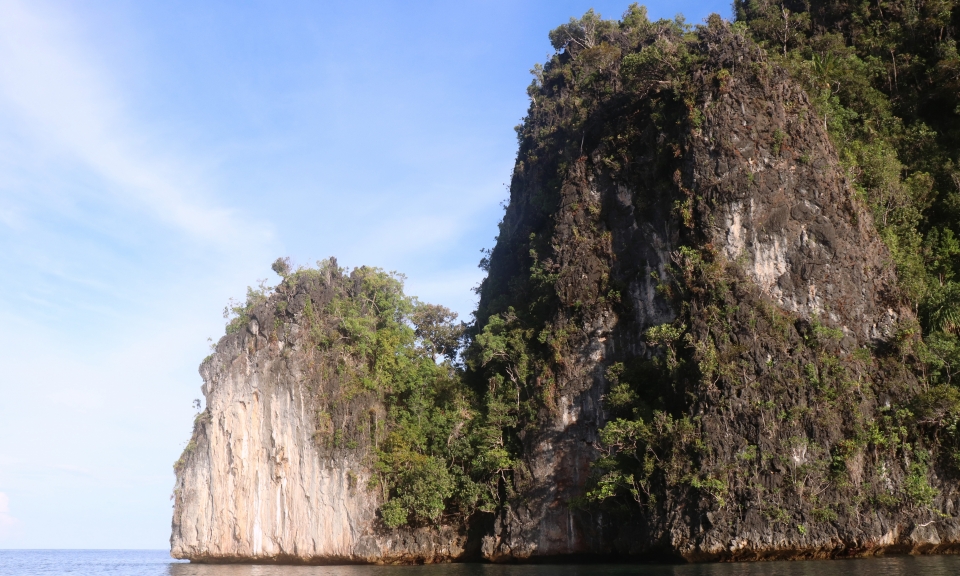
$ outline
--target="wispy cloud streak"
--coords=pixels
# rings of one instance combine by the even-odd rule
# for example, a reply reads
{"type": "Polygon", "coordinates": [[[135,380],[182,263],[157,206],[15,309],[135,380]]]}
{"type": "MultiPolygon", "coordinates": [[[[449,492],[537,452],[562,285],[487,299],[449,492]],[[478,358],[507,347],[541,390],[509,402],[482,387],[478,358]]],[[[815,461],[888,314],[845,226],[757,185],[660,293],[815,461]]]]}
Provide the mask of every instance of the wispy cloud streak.
{"type": "MultiPolygon", "coordinates": [[[[52,11],[44,11],[39,3],[16,0],[1,0],[0,5],[0,97],[8,101],[25,131],[42,144],[78,159],[105,181],[118,200],[142,211],[197,238],[223,246],[266,240],[270,236],[267,227],[246,222],[230,209],[217,206],[200,182],[190,181],[188,167],[175,165],[159,160],[163,155],[147,146],[141,130],[130,117],[120,93],[77,42],[70,42],[73,36],[70,24],[52,11]]],[[[3,221],[11,220],[14,213],[4,210],[3,221]]]]}

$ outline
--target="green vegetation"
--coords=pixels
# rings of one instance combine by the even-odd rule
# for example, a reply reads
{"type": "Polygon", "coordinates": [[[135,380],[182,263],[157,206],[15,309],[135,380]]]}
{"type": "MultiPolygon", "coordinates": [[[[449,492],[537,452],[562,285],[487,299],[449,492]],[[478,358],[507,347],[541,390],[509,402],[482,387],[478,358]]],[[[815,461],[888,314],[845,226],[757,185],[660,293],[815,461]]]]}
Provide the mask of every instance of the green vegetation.
{"type": "Polygon", "coordinates": [[[343,392],[370,395],[386,408],[385,421],[374,431],[375,479],[384,491],[385,503],[381,510],[385,524],[392,527],[408,524],[438,523],[445,514],[470,513],[480,497],[478,485],[470,478],[469,470],[474,454],[472,439],[475,400],[461,382],[458,368],[453,362],[462,328],[455,323],[456,315],[442,307],[425,304],[403,294],[401,277],[375,269],[357,268],[348,276],[328,262],[321,264],[317,274],[343,278],[347,289],[335,295],[316,315],[312,329],[316,347],[328,357],[336,357],[343,392]]]}
{"type": "MultiPolygon", "coordinates": [[[[934,473],[960,475],[960,96],[960,62],[955,41],[960,4],[952,1],[782,2],[736,0],[737,22],[728,25],[713,15],[704,26],[692,27],[681,18],[650,22],[644,8],[632,4],[619,21],[604,20],[592,10],[549,33],[556,55],[534,68],[529,115],[517,129],[519,149],[509,203],[495,248],[485,254],[475,323],[464,327],[449,310],[404,295],[402,277],[367,267],[346,271],[330,260],[313,269],[292,270],[288,260],[278,260],[272,268],[283,280],[274,293],[263,284],[226,309],[228,335],[246,328],[256,310],[264,329],[280,340],[294,320],[309,335],[318,444],[327,450],[369,454],[375,474],[368,488],[382,491],[381,517],[386,527],[435,524],[495,510],[522,497],[532,478],[525,462],[525,444],[561,412],[560,399],[582,393],[602,374],[608,387],[602,399],[605,416],[590,484],[576,505],[630,515],[641,509],[651,524],[682,503],[720,511],[747,501],[769,520],[801,535],[866,508],[930,510],[939,496],[929,479],[934,473]],[[844,349],[845,333],[818,318],[802,319],[772,305],[740,267],[698,232],[712,222],[717,200],[697,195],[684,172],[689,134],[701,137],[710,112],[698,97],[697,81],[719,94],[730,93],[742,71],[724,68],[702,75],[707,41],[725,34],[766,47],[766,54],[745,64],[754,78],[769,79],[773,65],[783,66],[808,91],[816,123],[826,126],[850,180],[895,260],[902,292],[921,323],[900,322],[888,345],[844,349]],[[623,183],[638,221],[676,221],[680,245],[664,269],[614,253],[623,216],[589,192],[588,166],[601,167],[609,190],[623,183]],[[582,371],[584,351],[598,339],[608,318],[635,318],[636,299],[625,298],[629,276],[652,278],[663,324],[644,326],[590,377],[582,371]]],[[[776,128],[768,147],[775,158],[790,155],[791,132],[776,128]]],[[[764,176],[751,168],[742,181],[755,189],[764,176]]],[[[817,161],[798,153],[800,165],[817,161]]]]}
{"type": "MultiPolygon", "coordinates": [[[[714,15],[703,27],[691,27],[681,19],[650,22],[643,7],[631,5],[620,21],[604,20],[592,11],[550,32],[556,56],[534,70],[530,111],[518,133],[520,148],[508,207],[496,246],[482,263],[489,274],[481,286],[476,328],[466,354],[470,386],[509,417],[498,440],[516,468],[523,459],[519,437],[555,412],[556,399],[570,380],[567,373],[588,337],[584,328],[608,310],[627,318],[633,311],[606,295],[623,291],[610,267],[610,217],[597,200],[571,192],[590,165],[602,165],[611,182],[644,191],[632,199],[638,213],[662,215],[665,204],[684,227],[670,270],[654,272],[659,294],[679,313],[675,321],[648,329],[644,338],[652,357],[614,358],[604,372],[609,386],[603,402],[612,419],[601,432],[602,455],[594,465],[595,481],[580,504],[622,509],[632,500],[655,518],[666,497],[723,508],[733,495],[741,502],[756,498],[767,514],[806,530],[801,510],[819,522],[834,522],[848,499],[861,505],[930,507],[935,495],[927,480],[932,466],[958,461],[953,409],[923,419],[907,406],[952,388],[960,359],[960,229],[960,133],[954,3],[736,2],[738,21],[729,26],[714,15]],[[683,185],[687,133],[698,135],[706,117],[695,88],[707,38],[723,33],[749,37],[766,47],[766,56],[745,64],[757,78],[771,78],[771,66],[784,66],[810,94],[816,121],[827,128],[855,190],[872,212],[873,223],[895,259],[901,289],[922,322],[920,327],[901,322],[889,348],[841,351],[845,333],[816,319],[804,322],[768,304],[740,271],[697,235],[697,225],[708,225],[712,204],[683,185]],[[692,416],[706,404],[730,419],[729,394],[752,400],[758,427],[772,430],[777,446],[743,445],[727,456],[703,432],[719,422],[692,416]],[[760,477],[782,468],[789,482],[774,493],[764,492],[760,477]],[[741,462],[748,473],[734,476],[733,461],[741,462]],[[863,461],[892,463],[871,468],[863,461]]],[[[792,144],[790,131],[777,127],[768,146],[774,156],[783,156],[792,144]]],[[[730,92],[735,71],[723,67],[708,76],[718,94],[730,92]]],[[[744,179],[752,186],[759,183],[753,170],[744,179]]],[[[800,164],[810,164],[811,155],[797,154],[800,164]]],[[[509,497],[509,481],[499,491],[509,497]]]]}
{"type": "Polygon", "coordinates": [[[456,322],[456,315],[444,307],[422,303],[403,293],[403,277],[365,266],[348,272],[331,260],[319,262],[316,269],[291,270],[288,260],[278,260],[272,267],[284,280],[273,290],[263,284],[257,289],[249,289],[246,303],[231,305],[228,334],[243,328],[255,312],[261,320],[275,314],[270,340],[281,339],[290,322],[295,322],[306,332],[307,354],[313,373],[306,387],[315,394],[317,443],[326,450],[351,452],[369,461],[375,471],[368,489],[383,491],[382,521],[388,526],[435,524],[462,515],[469,515],[484,499],[481,485],[471,477],[477,455],[476,442],[484,427],[477,425],[477,402],[472,391],[463,385],[457,355],[464,326],[456,322]]]}

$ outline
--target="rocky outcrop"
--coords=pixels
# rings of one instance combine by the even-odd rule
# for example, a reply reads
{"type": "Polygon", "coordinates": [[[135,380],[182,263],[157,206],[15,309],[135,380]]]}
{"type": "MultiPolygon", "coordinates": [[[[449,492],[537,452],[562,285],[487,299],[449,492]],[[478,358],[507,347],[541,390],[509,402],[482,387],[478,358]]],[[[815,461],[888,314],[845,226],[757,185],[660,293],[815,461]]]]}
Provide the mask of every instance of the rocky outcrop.
{"type": "Polygon", "coordinates": [[[342,438],[335,446],[320,440],[335,419],[338,429],[347,429],[345,422],[382,415],[382,405],[361,395],[344,402],[346,394],[306,336],[304,309],[320,309],[331,298],[339,279],[309,276],[254,307],[234,324],[235,332],[224,337],[200,368],[207,409],[197,417],[194,434],[176,467],[171,553],[174,557],[199,562],[361,563],[420,563],[452,560],[464,556],[466,540],[463,531],[449,527],[414,530],[384,530],[376,513],[382,499],[379,490],[371,486],[372,463],[367,435],[342,438]]]}
{"type": "Polygon", "coordinates": [[[207,407],[177,468],[172,555],[197,561],[340,563],[434,562],[483,558],[495,562],[541,560],[575,555],[703,561],[850,556],[895,552],[960,552],[960,489],[909,415],[911,403],[923,390],[913,351],[915,317],[900,295],[891,258],[841,165],[819,115],[799,86],[748,39],[715,17],[692,38],[675,25],[647,22],[628,15],[632,24],[574,26],[557,30],[571,36],[531,90],[533,103],[523,129],[510,200],[481,290],[466,378],[479,396],[511,380],[516,386],[516,413],[499,446],[513,458],[492,480],[496,509],[474,510],[452,526],[388,529],[379,510],[386,495],[372,468],[384,403],[343,383],[337,363],[312,344],[325,330],[307,322],[336,293],[338,280],[321,274],[283,285],[276,295],[248,309],[201,367],[207,407]],[[494,318],[524,340],[523,365],[499,375],[477,347],[494,318]],[[354,435],[333,438],[334,427],[354,435]]]}
{"type": "Polygon", "coordinates": [[[749,65],[766,65],[764,55],[750,43],[733,36],[708,40],[709,62],[695,80],[700,89],[696,105],[704,110],[703,124],[689,136],[685,171],[693,194],[711,206],[699,223],[707,241],[722,251],[729,261],[738,262],[763,295],[783,310],[807,319],[819,318],[844,330],[843,347],[849,350],[889,338],[900,317],[911,312],[898,300],[895,274],[888,251],[877,234],[870,215],[862,200],[856,197],[823,126],[805,93],[783,70],[773,69],[767,74],[752,74],[749,65]],[[718,70],[732,70],[720,89],[713,81],[718,70]]]}
{"type": "Polygon", "coordinates": [[[358,461],[322,458],[313,438],[314,429],[310,403],[304,399],[297,372],[290,369],[281,355],[282,341],[270,344],[257,337],[253,330],[237,336],[219,346],[217,352],[202,365],[207,410],[201,415],[178,477],[175,492],[175,512],[171,544],[174,557],[198,560],[327,558],[334,561],[355,560],[355,550],[373,520],[377,504],[362,488],[369,476],[358,461]]]}
{"type": "MultiPolygon", "coordinates": [[[[482,550],[492,560],[548,558],[573,554],[682,558],[691,561],[827,557],[898,552],[960,552],[960,495],[954,482],[914,459],[913,446],[889,439],[870,445],[864,429],[893,421],[892,413],[921,390],[902,341],[915,317],[899,295],[894,267],[868,212],[845,175],[824,126],[802,89],[755,45],[718,20],[699,30],[698,60],[668,92],[631,89],[584,106],[589,93],[569,80],[588,75],[593,48],[572,40],[554,66],[565,68],[563,75],[545,73],[526,122],[510,200],[481,297],[479,317],[530,305],[529,291],[502,296],[535,266],[555,275],[555,300],[536,333],[565,333],[560,362],[548,363],[556,376],[557,405],[541,409],[537,428],[521,431],[526,477],[519,495],[502,510],[482,550]],[[611,420],[624,416],[654,424],[630,451],[602,442],[598,431],[611,420]],[[625,365],[630,373],[633,412],[618,410],[607,400],[625,365]],[[632,473],[608,485],[610,506],[583,502],[603,471],[632,473]],[[665,369],[664,348],[651,343],[648,329],[669,325],[681,338],[667,345],[679,366],[665,369]],[[626,468],[595,468],[600,455],[627,460],[626,468]],[[575,103],[588,111],[562,116],[575,103]],[[687,422],[687,439],[673,430],[687,422]],[[907,485],[923,484],[922,495],[907,485]]],[[[656,39],[657,59],[680,50],[656,39]]],[[[603,93],[602,74],[589,89],[603,93]]]]}

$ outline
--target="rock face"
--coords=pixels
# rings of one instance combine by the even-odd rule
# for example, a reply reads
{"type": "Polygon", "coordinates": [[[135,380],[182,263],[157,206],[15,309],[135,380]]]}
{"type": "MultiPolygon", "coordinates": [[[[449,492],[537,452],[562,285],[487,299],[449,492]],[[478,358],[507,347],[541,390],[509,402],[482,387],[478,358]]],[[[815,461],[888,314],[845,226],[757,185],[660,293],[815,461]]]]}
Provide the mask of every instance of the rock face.
{"type": "Polygon", "coordinates": [[[891,337],[894,325],[902,314],[908,314],[896,297],[896,281],[888,252],[876,233],[869,212],[855,195],[840,166],[836,153],[804,92],[782,70],[763,77],[744,73],[745,64],[764,62],[759,50],[733,38],[711,44],[710,62],[698,79],[702,85],[697,104],[706,111],[701,129],[690,135],[686,173],[693,193],[712,205],[707,219],[700,223],[707,241],[722,250],[729,262],[742,262],[744,271],[770,301],[786,311],[807,319],[820,318],[844,330],[844,347],[851,349],[891,337]],[[725,81],[721,91],[705,76],[708,70],[736,70],[725,81]]]}
{"type": "MultiPolygon", "coordinates": [[[[201,367],[207,407],[177,468],[172,554],[195,561],[350,562],[432,562],[483,558],[494,561],[540,560],[571,555],[708,560],[829,557],[897,552],[960,552],[960,490],[919,439],[910,440],[899,412],[922,387],[909,365],[912,313],[899,296],[894,268],[868,213],[851,188],[816,110],[801,89],[752,42],[713,21],[694,41],[650,28],[647,40],[608,31],[603,43],[568,43],[534,91],[507,208],[481,293],[476,330],[480,333],[493,317],[519,318],[533,354],[543,359],[527,393],[540,399],[535,418],[516,429],[517,465],[493,520],[478,511],[469,525],[388,531],[378,519],[379,493],[371,488],[370,446],[352,451],[320,446],[322,398],[344,394],[330,371],[323,371],[298,322],[307,304],[329,301],[329,281],[300,286],[282,299],[290,304],[281,323],[274,299],[256,307],[241,329],[225,337],[201,367]],[[672,83],[661,79],[675,68],[642,57],[630,73],[621,52],[656,49],[662,62],[683,43],[696,57],[672,83]],[[612,436],[611,421],[633,432],[612,436]]],[[[358,397],[331,417],[358,422],[384,412],[376,402],[358,397]]],[[[484,386],[490,376],[474,365],[472,376],[484,386]]]]}
{"type": "MultiPolygon", "coordinates": [[[[960,491],[909,442],[894,449],[892,437],[871,445],[864,431],[892,424],[895,410],[920,391],[916,377],[905,367],[909,354],[893,342],[915,319],[900,297],[890,256],[842,169],[822,122],[800,87],[749,41],[718,21],[698,31],[697,62],[669,93],[625,88],[629,95],[616,94],[616,77],[605,86],[590,62],[598,48],[572,41],[555,65],[564,73],[545,73],[525,125],[509,203],[481,296],[479,317],[530,306],[530,290],[510,290],[537,268],[553,274],[555,299],[534,332],[566,335],[557,362],[547,362],[556,377],[557,405],[541,409],[536,428],[520,432],[528,479],[498,516],[493,533],[484,539],[483,554],[489,559],[546,558],[575,554],[719,560],[826,557],[897,552],[955,552],[960,550],[960,491]],[[638,415],[646,427],[604,443],[598,431],[618,417],[627,431],[638,415]],[[614,506],[585,507],[582,498],[599,485],[622,495],[614,506]],[[620,409],[607,398],[627,379],[635,401],[620,409]],[[662,325],[677,331],[678,340],[653,344],[648,330],[662,325]],[[593,72],[589,91],[570,82],[593,72]],[[619,459],[619,467],[596,462],[601,456],[619,459]]],[[[657,39],[657,59],[678,49],[657,39]]]]}
{"type": "Polygon", "coordinates": [[[368,479],[357,462],[321,458],[312,436],[314,431],[303,392],[296,384],[298,373],[286,369],[279,354],[279,342],[271,346],[261,341],[262,349],[248,352],[247,347],[256,347],[258,336],[251,331],[222,344],[202,368],[207,410],[199,419],[191,450],[178,477],[172,550],[175,557],[197,559],[302,559],[321,557],[348,562],[356,557],[355,549],[374,516],[377,502],[356,487],[368,479]]]}
{"type": "MultiPolygon", "coordinates": [[[[307,341],[301,322],[307,305],[320,307],[330,299],[335,278],[304,281],[254,308],[236,332],[226,335],[200,367],[207,410],[198,416],[192,439],[176,467],[171,555],[197,562],[366,563],[420,563],[455,559],[464,555],[464,536],[452,528],[398,531],[376,530],[379,492],[368,487],[371,476],[369,446],[361,444],[352,448],[325,448],[316,438],[325,431],[318,424],[319,399],[342,393],[335,379],[317,368],[324,365],[307,341]],[[282,315],[276,305],[282,301],[282,315]]],[[[341,424],[360,415],[377,414],[383,409],[368,399],[358,398],[342,404],[330,416],[341,424]]]]}

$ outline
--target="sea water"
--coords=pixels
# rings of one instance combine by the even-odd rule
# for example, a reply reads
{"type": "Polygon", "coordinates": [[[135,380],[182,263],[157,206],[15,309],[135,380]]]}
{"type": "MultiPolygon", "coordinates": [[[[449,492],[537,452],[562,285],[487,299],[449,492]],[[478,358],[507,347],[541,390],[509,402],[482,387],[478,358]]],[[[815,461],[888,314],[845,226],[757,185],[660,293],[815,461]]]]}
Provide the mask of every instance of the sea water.
{"type": "Polygon", "coordinates": [[[422,566],[305,566],[241,565],[210,565],[192,564],[171,559],[165,550],[0,550],[0,576],[61,575],[92,576],[509,576],[928,576],[960,576],[960,557],[942,556],[904,556],[846,560],[683,565],[631,564],[608,565],[602,564],[517,565],[453,564],[422,566]]]}

